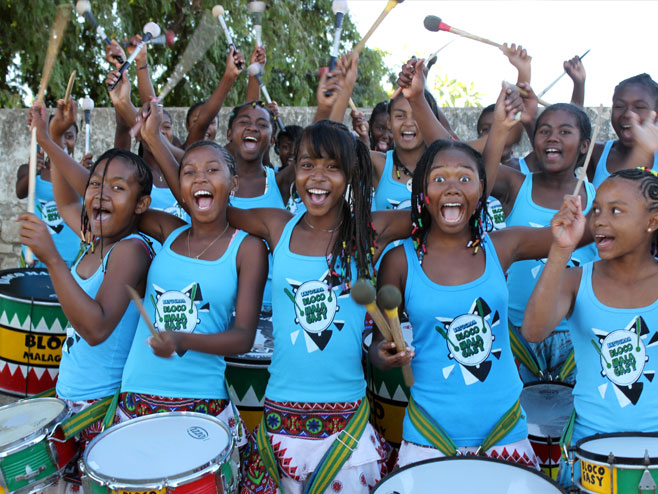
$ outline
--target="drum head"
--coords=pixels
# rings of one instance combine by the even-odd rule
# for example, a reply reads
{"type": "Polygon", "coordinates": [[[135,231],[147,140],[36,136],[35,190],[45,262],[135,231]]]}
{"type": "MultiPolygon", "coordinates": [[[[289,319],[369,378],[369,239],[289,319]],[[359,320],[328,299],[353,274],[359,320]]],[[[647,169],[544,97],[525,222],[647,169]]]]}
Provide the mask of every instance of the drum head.
{"type": "Polygon", "coordinates": [[[548,383],[534,383],[524,386],[520,398],[521,404],[527,415],[528,432],[530,436],[541,438],[551,438],[558,441],[573,409],[572,386],[563,383],[552,382],[548,383]]]}
{"type": "Polygon", "coordinates": [[[421,462],[405,467],[384,478],[372,492],[376,494],[413,494],[433,492],[439,494],[443,493],[448,494],[517,494],[521,493],[544,494],[564,493],[565,491],[555,482],[531,469],[500,460],[480,457],[466,456],[434,459],[421,462]]]}
{"type": "Polygon", "coordinates": [[[219,464],[231,451],[232,441],[229,429],[219,420],[211,416],[189,412],[172,412],[141,417],[115,426],[94,439],[87,448],[83,458],[85,470],[93,476],[117,484],[135,484],[168,479],[177,479],[211,465],[219,464]]]}
{"type": "Polygon", "coordinates": [[[57,300],[51,280],[46,269],[40,268],[35,269],[15,269],[0,271],[0,297],[28,301],[32,299],[42,302],[52,302],[57,304],[57,300]]]}
{"type": "Polygon", "coordinates": [[[649,464],[654,465],[658,464],[658,434],[650,433],[619,433],[615,434],[599,434],[581,439],[576,445],[576,455],[585,459],[607,464],[610,453],[615,456],[615,464],[640,465],[645,464],[645,451],[649,456],[649,464]]]}
{"type": "Polygon", "coordinates": [[[226,356],[225,359],[228,362],[233,362],[247,364],[252,364],[249,366],[261,366],[268,367],[273,353],[273,329],[271,313],[261,313],[252,348],[249,352],[235,356],[226,356]]]}
{"type": "Polygon", "coordinates": [[[63,418],[67,410],[67,406],[65,402],[56,398],[39,398],[25,401],[20,401],[0,408],[0,449],[28,437],[32,434],[43,429],[58,420],[63,418]]]}

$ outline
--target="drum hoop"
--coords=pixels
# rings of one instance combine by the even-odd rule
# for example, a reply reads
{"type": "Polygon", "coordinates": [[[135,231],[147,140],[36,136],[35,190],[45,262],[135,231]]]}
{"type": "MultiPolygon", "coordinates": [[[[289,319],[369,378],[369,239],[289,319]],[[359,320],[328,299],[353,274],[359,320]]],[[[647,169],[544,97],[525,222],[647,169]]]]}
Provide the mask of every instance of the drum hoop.
{"type": "MultiPolygon", "coordinates": [[[[608,461],[608,456],[601,454],[583,450],[581,446],[588,442],[599,439],[626,437],[635,437],[658,438],[658,433],[628,432],[623,432],[619,433],[606,433],[596,434],[582,438],[576,443],[575,450],[575,454],[578,458],[591,463],[597,463],[608,466],[611,465],[608,461]]],[[[645,463],[644,457],[628,457],[614,456],[614,462],[611,466],[626,466],[639,465],[644,467],[645,463]]],[[[649,457],[649,465],[658,465],[658,457],[649,457]]]]}
{"type": "Polygon", "coordinates": [[[0,447],[0,459],[19,452],[37,444],[49,436],[50,432],[56,428],[69,414],[69,408],[66,402],[56,397],[46,397],[42,398],[35,398],[27,400],[20,400],[14,403],[7,405],[3,408],[10,408],[30,403],[36,404],[40,402],[49,401],[56,401],[64,405],[64,409],[54,418],[40,428],[25,436],[17,440],[0,447]]]}
{"type": "Polygon", "coordinates": [[[244,361],[248,361],[252,362],[257,360],[255,359],[238,359],[235,357],[229,358],[225,357],[225,361],[228,366],[239,368],[262,369],[268,369],[271,362],[271,358],[265,360],[264,358],[262,363],[248,363],[244,361]]]}
{"type": "Polygon", "coordinates": [[[0,292],[0,299],[4,299],[25,304],[26,305],[32,304],[35,305],[51,307],[61,307],[61,304],[57,301],[52,301],[41,299],[11,296],[0,292]]]}
{"type": "Polygon", "coordinates": [[[547,385],[552,386],[554,385],[566,387],[573,389],[575,385],[565,382],[559,381],[553,380],[555,381],[549,381],[543,380],[545,381],[539,380],[541,381],[536,381],[524,384],[523,389],[528,388],[529,388],[540,385],[547,385]]]}
{"type": "MultiPolygon", "coordinates": [[[[14,295],[10,295],[5,292],[0,292],[0,298],[4,298],[8,300],[19,302],[28,303],[32,302],[38,305],[55,306],[60,306],[60,304],[56,301],[42,299],[19,297],[14,295]]],[[[0,278],[8,274],[21,273],[25,273],[26,271],[48,275],[48,270],[44,268],[17,268],[0,271],[0,278]]]]}
{"type": "MultiPolygon", "coordinates": [[[[566,494],[566,492],[561,485],[551,478],[541,473],[534,469],[527,466],[518,464],[503,460],[487,457],[485,456],[462,455],[456,456],[435,458],[421,461],[404,466],[382,478],[371,494],[376,494],[379,492],[379,488],[384,486],[384,482],[389,478],[394,476],[405,470],[429,463],[434,463],[444,461],[486,461],[523,469],[532,474],[551,484],[561,493],[566,494]]],[[[382,490],[380,494],[384,494],[382,490]]]]}
{"type": "Polygon", "coordinates": [[[88,445],[79,464],[82,472],[96,482],[113,490],[157,490],[167,487],[174,488],[187,483],[191,480],[202,478],[205,474],[214,473],[219,470],[229,457],[235,444],[231,430],[224,422],[213,416],[197,412],[179,411],[146,415],[118,424],[107,430],[107,434],[101,434],[95,437],[88,445]],[[142,479],[138,481],[133,479],[113,478],[106,477],[100,472],[93,470],[87,466],[87,460],[90,452],[95,444],[101,440],[106,435],[123,428],[145,420],[157,420],[159,417],[188,416],[196,418],[206,419],[219,425],[226,430],[229,440],[227,446],[216,456],[207,462],[195,467],[191,471],[182,472],[171,478],[164,478],[142,479]]]}

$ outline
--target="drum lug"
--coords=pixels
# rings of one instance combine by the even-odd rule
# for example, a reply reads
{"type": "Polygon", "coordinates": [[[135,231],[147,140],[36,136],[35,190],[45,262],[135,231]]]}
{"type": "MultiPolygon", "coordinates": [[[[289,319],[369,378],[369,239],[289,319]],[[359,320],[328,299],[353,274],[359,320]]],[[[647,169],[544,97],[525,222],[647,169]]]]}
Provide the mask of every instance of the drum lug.
{"type": "Polygon", "coordinates": [[[648,450],[645,450],[645,455],[644,459],[645,469],[641,478],[640,482],[638,486],[638,494],[656,494],[657,487],[655,482],[648,468],[650,464],[650,459],[648,454],[648,450]]]}
{"type": "Polygon", "coordinates": [[[31,470],[28,464],[25,469],[27,473],[15,476],[14,480],[17,482],[26,480],[30,480],[36,477],[47,468],[44,464],[35,470],[31,470]]]}

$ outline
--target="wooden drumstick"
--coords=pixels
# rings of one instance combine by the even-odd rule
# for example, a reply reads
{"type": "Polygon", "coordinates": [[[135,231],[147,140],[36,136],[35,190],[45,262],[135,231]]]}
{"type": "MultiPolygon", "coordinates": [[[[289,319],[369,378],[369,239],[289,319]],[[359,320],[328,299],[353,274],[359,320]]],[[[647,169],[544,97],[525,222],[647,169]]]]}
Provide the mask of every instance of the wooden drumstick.
{"type": "MultiPolygon", "coordinates": [[[[516,85],[509,83],[505,83],[511,87],[515,87],[521,95],[522,97],[526,97],[526,99],[529,95],[529,93],[525,90],[516,85]]],[[[540,99],[542,98],[537,97],[537,100],[539,104],[546,107],[551,106],[551,103],[545,102],[547,101],[540,99]]]]}
{"type": "Polygon", "coordinates": [[[72,90],[77,72],[73,70],[70,76],[67,86],[64,98],[65,105],[68,104],[69,100],[71,96],[72,90]]]}
{"type": "Polygon", "coordinates": [[[363,279],[360,279],[352,285],[350,292],[352,298],[360,305],[364,306],[383,336],[388,341],[393,341],[393,339],[389,325],[384,316],[375,302],[376,294],[373,286],[367,281],[363,279]]]}
{"type": "Polygon", "coordinates": [[[387,4],[382,12],[373,24],[366,34],[352,50],[350,61],[354,59],[363,49],[367,41],[383,21],[390,11],[400,3],[401,3],[405,0],[388,0],[387,4]]]}
{"type": "MultiPolygon", "coordinates": [[[[61,4],[57,6],[55,16],[51,30],[39,88],[36,100],[36,102],[42,102],[47,87],[49,82],[54,64],[61,46],[62,39],[72,10],[72,6],[68,4],[61,4]]],[[[33,126],[31,130],[31,138],[29,159],[28,184],[28,198],[27,211],[34,214],[35,206],[36,168],[37,149],[36,127],[33,126]]],[[[28,248],[25,254],[25,260],[28,267],[33,261],[33,252],[28,248]]]]}
{"type": "Polygon", "coordinates": [[[443,22],[439,17],[432,15],[427,15],[424,20],[424,25],[426,29],[433,32],[444,31],[449,32],[464,37],[502,49],[503,45],[482,37],[472,34],[460,29],[455,28],[443,22]]]}
{"type": "MultiPolygon", "coordinates": [[[[398,308],[402,301],[401,293],[397,288],[391,285],[386,285],[381,288],[378,293],[378,299],[381,306],[383,307],[391,327],[391,333],[398,352],[406,351],[407,346],[402,333],[398,312],[398,308]]],[[[401,367],[406,386],[411,387],[414,383],[414,378],[410,364],[406,364],[401,367]]]]}
{"type": "Polygon", "coordinates": [[[148,328],[155,339],[161,341],[161,339],[158,332],[153,325],[143,305],[142,300],[138,293],[133,287],[129,285],[125,285],[127,291],[130,297],[135,304],[141,316],[146,323],[148,328]]]}

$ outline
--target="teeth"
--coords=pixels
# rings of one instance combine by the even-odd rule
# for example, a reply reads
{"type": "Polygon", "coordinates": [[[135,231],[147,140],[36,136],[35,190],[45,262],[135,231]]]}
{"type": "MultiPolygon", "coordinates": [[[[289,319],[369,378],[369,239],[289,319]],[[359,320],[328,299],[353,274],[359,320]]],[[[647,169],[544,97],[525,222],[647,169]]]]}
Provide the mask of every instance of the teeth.
{"type": "Polygon", "coordinates": [[[245,141],[251,141],[255,142],[258,140],[254,137],[249,136],[242,139],[245,141]]]}
{"type": "Polygon", "coordinates": [[[447,203],[442,206],[446,207],[460,207],[462,206],[461,203],[447,203]]]}
{"type": "Polygon", "coordinates": [[[403,130],[402,135],[416,135],[416,133],[414,132],[408,131],[404,131],[403,130]]]}
{"type": "Polygon", "coordinates": [[[559,151],[559,150],[554,148],[550,148],[545,151],[548,153],[558,153],[559,151]]]}
{"type": "Polygon", "coordinates": [[[328,194],[328,191],[320,189],[309,189],[308,192],[312,194],[328,194]]]}
{"type": "Polygon", "coordinates": [[[209,192],[204,190],[200,190],[194,193],[194,197],[207,196],[211,196],[213,195],[209,192]]]}

